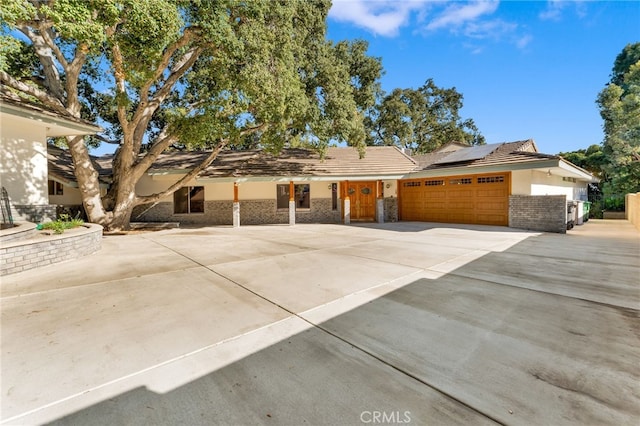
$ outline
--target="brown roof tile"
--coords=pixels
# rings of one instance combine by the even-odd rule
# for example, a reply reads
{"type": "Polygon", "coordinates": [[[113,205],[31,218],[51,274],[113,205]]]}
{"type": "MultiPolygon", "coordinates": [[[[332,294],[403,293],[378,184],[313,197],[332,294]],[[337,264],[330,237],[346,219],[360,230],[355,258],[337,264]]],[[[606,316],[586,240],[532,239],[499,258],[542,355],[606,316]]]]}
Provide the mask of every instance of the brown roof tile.
{"type": "MultiPolygon", "coordinates": [[[[255,150],[241,151],[222,151],[210,166],[200,173],[200,177],[240,177],[263,176],[346,176],[403,174],[415,170],[416,162],[395,147],[367,147],[364,158],[359,158],[359,153],[355,148],[343,147],[330,147],[323,160],[317,152],[304,149],[283,149],[280,154],[274,155],[264,151],[255,150]]],[[[152,167],[150,171],[175,170],[189,170],[201,162],[208,153],[204,152],[175,152],[161,155],[152,167]]]]}

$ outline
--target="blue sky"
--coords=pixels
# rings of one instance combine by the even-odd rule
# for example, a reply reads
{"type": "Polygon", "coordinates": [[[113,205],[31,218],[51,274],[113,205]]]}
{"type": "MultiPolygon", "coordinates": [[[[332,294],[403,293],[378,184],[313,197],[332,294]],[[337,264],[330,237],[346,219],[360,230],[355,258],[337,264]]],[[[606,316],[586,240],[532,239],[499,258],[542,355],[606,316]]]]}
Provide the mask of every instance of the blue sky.
{"type": "Polygon", "coordinates": [[[594,99],[609,80],[614,60],[626,44],[640,41],[640,1],[469,1],[385,0],[333,0],[328,22],[328,35],[331,40],[362,39],[369,41],[369,54],[382,58],[385,74],[382,79],[382,89],[389,92],[395,88],[418,88],[430,77],[440,87],[454,87],[465,96],[462,118],[472,118],[489,143],[533,138],[541,152],[552,154],[584,148],[603,142],[602,122],[594,99]]]}

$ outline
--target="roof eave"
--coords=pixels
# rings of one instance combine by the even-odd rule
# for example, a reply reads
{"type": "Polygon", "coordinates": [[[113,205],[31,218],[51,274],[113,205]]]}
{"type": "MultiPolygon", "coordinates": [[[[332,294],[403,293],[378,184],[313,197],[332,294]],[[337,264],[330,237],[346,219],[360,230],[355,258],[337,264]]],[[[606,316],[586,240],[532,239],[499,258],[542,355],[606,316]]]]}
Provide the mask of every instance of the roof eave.
{"type": "Polygon", "coordinates": [[[70,136],[95,134],[104,130],[100,127],[93,124],[76,121],[65,118],[61,116],[57,116],[51,113],[42,112],[5,102],[0,103],[0,111],[14,116],[40,122],[47,127],[47,136],[70,136]]]}

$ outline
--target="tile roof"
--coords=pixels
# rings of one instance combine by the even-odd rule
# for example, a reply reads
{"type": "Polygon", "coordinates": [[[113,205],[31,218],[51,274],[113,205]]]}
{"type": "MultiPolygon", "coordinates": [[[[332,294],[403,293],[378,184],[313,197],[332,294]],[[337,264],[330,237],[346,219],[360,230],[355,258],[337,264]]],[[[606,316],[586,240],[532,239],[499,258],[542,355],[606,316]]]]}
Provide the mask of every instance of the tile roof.
{"type": "MultiPolygon", "coordinates": [[[[395,147],[367,147],[365,158],[360,158],[357,149],[348,147],[330,147],[323,160],[315,151],[303,149],[284,149],[277,155],[258,150],[236,151],[222,151],[210,166],[200,173],[200,177],[235,177],[268,176],[351,176],[406,174],[415,169],[416,165],[415,161],[395,147]]],[[[185,170],[194,167],[206,156],[206,152],[181,152],[162,154],[149,171],[176,170],[185,170]]]]}
{"type": "MultiPolygon", "coordinates": [[[[68,150],[52,145],[47,145],[47,149],[48,171],[51,176],[65,184],[70,184],[76,182],[72,157],[68,150]]],[[[102,168],[96,157],[90,156],[96,170],[99,172],[99,180],[103,183],[110,181],[111,170],[109,164],[109,169],[102,168]]]]}
{"type": "Polygon", "coordinates": [[[481,166],[529,162],[538,160],[559,159],[558,156],[539,153],[532,139],[520,141],[507,142],[500,144],[495,144],[497,148],[482,158],[454,163],[436,164],[451,153],[437,151],[427,154],[413,155],[414,159],[418,162],[418,170],[432,170],[450,168],[462,168],[472,166],[481,166]]]}
{"type": "MultiPolygon", "coordinates": [[[[435,164],[454,152],[446,146],[432,153],[409,156],[396,147],[388,146],[378,147],[370,146],[366,148],[366,155],[360,159],[357,149],[349,147],[332,147],[328,149],[323,160],[317,152],[304,149],[284,149],[277,155],[259,150],[233,151],[222,151],[208,168],[199,174],[199,178],[226,178],[243,177],[328,176],[341,177],[406,175],[423,171],[428,171],[498,165],[508,166],[513,164],[549,160],[560,160],[559,156],[538,153],[534,141],[530,140],[494,144],[496,148],[482,158],[452,163],[435,164]]],[[[190,170],[198,165],[208,156],[210,152],[169,152],[161,154],[147,173],[170,173],[190,170]]],[[[68,151],[49,146],[49,165],[51,173],[64,181],[71,182],[75,181],[71,159],[68,151]]],[[[91,158],[100,175],[101,181],[106,182],[110,176],[113,155],[91,158]]]]}

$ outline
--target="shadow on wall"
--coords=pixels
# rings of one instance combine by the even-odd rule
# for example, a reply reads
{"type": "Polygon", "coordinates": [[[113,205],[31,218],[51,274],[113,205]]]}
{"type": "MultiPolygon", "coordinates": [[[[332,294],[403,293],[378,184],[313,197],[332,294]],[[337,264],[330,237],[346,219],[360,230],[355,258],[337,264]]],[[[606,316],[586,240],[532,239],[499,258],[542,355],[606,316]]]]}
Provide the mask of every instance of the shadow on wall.
{"type": "Polygon", "coordinates": [[[15,220],[24,220],[36,222],[55,213],[55,208],[50,208],[48,197],[46,142],[32,141],[10,136],[2,138],[2,154],[0,179],[2,186],[7,190],[13,211],[15,220]]]}

